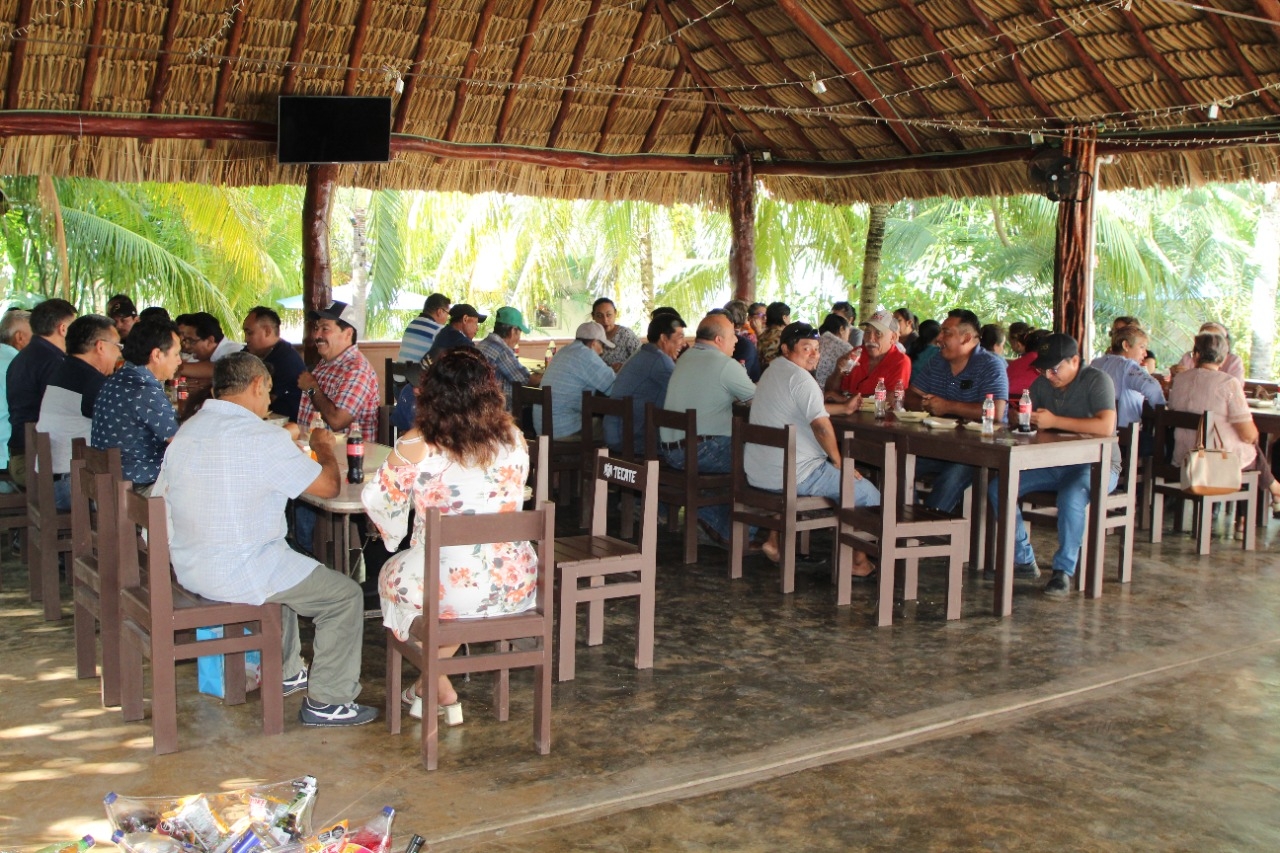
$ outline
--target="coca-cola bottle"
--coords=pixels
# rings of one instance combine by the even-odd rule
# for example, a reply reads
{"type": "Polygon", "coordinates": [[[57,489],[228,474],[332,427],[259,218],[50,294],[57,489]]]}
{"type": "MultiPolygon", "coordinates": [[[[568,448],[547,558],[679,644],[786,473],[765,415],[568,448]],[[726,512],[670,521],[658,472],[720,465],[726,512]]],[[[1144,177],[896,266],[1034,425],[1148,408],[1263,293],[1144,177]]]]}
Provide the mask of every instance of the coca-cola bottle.
{"type": "Polygon", "coordinates": [[[347,481],[354,484],[362,483],[364,479],[363,465],[364,461],[364,441],[360,425],[353,423],[348,435],[346,448],[348,466],[347,481]]]}
{"type": "Polygon", "coordinates": [[[885,419],[887,406],[887,393],[885,384],[883,379],[879,379],[876,384],[874,393],[875,409],[875,419],[880,420],[885,419]]]}

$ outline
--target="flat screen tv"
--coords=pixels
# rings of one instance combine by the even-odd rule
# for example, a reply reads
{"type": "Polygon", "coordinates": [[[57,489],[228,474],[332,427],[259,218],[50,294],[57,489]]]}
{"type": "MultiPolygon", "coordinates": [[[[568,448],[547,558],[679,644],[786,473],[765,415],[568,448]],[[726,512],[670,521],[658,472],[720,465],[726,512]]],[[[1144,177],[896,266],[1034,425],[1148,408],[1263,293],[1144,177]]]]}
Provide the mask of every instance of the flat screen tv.
{"type": "Polygon", "coordinates": [[[384,163],[390,161],[391,113],[391,97],[280,95],[278,101],[278,163],[283,164],[341,163],[384,163]]]}

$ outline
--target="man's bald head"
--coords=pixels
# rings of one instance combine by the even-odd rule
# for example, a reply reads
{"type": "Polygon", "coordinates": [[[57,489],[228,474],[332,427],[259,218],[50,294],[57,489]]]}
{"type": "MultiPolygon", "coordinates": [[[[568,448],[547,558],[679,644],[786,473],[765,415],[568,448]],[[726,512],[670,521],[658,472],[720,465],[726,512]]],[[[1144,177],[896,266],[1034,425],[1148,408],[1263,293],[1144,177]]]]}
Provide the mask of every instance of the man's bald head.
{"type": "Polygon", "coordinates": [[[696,333],[696,340],[705,342],[715,346],[727,355],[731,355],[736,345],[736,332],[732,322],[724,313],[715,313],[706,315],[699,323],[696,333]]]}

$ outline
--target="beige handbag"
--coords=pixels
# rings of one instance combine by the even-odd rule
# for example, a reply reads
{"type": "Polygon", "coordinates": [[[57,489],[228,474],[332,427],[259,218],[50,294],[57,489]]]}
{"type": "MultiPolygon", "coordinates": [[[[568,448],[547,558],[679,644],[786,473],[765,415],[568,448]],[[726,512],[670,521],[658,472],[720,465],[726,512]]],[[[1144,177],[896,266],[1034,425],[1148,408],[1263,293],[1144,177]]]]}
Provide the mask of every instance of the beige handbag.
{"type": "Polygon", "coordinates": [[[1242,484],[1241,462],[1237,453],[1223,448],[1220,434],[1216,425],[1213,429],[1217,447],[1209,448],[1205,430],[1206,418],[1202,415],[1197,432],[1196,448],[1190,452],[1182,464],[1180,474],[1180,485],[1183,490],[1194,495],[1223,495],[1238,492],[1242,484]]]}

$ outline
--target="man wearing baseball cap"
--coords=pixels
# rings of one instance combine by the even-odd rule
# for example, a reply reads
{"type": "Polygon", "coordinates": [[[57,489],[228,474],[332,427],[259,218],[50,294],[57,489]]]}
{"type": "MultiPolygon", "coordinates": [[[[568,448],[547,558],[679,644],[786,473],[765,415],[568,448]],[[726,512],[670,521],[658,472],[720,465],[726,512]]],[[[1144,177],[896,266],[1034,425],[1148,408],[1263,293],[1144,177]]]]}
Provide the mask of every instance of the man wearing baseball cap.
{"type": "Polygon", "coordinates": [[[475,345],[491,363],[506,397],[509,409],[513,384],[529,384],[532,380],[531,372],[519,361],[515,351],[523,333],[531,332],[520,310],[510,306],[503,306],[496,311],[493,331],[475,345]]]}
{"type": "Polygon", "coordinates": [[[324,309],[307,312],[308,319],[314,322],[313,340],[321,361],[314,368],[299,375],[298,386],[304,395],[299,405],[298,422],[304,429],[308,427],[314,414],[319,413],[331,431],[341,432],[357,422],[366,437],[376,436],[379,387],[376,373],[356,345],[360,330],[353,306],[336,300],[324,309]]]}
{"type": "MultiPolygon", "coordinates": [[[[1067,334],[1053,333],[1039,344],[1034,366],[1039,375],[1030,388],[1032,406],[1031,423],[1034,429],[1053,429],[1098,436],[1113,436],[1116,431],[1115,391],[1111,378],[1098,368],[1082,365],[1076,341],[1067,334]]],[[[1085,517],[1090,499],[1090,464],[1078,464],[1023,471],[1019,481],[1019,497],[1030,492],[1057,492],[1058,547],[1053,559],[1053,573],[1042,592],[1050,598],[1063,598],[1069,595],[1085,533],[1085,517]]],[[[1017,513],[1015,548],[1015,578],[1026,579],[1037,578],[1039,571],[1019,507],[1017,513]]],[[[1112,452],[1108,492],[1116,488],[1121,462],[1119,453],[1112,452]]],[[[999,485],[993,478],[989,490],[992,507],[998,509],[999,485]]]]}
{"type": "Polygon", "coordinates": [[[454,304],[449,313],[449,324],[437,334],[427,355],[427,360],[433,360],[449,350],[458,347],[475,347],[474,339],[478,331],[479,324],[487,320],[487,315],[479,313],[475,307],[465,303],[454,304]]]}
{"type": "Polygon", "coordinates": [[[871,315],[863,324],[863,343],[837,361],[837,370],[833,371],[827,381],[827,400],[841,401],[844,395],[863,397],[873,396],[878,382],[882,379],[890,395],[900,381],[904,389],[910,384],[911,362],[898,346],[898,321],[888,310],[880,310],[871,315]],[[849,373],[841,375],[844,365],[852,361],[853,366],[849,373]]]}
{"type": "MultiPolygon", "coordinates": [[[[603,326],[594,322],[585,322],[576,328],[574,341],[556,352],[554,359],[549,363],[541,384],[551,390],[553,406],[553,439],[577,438],[581,430],[581,401],[584,390],[609,394],[615,380],[615,372],[600,358],[605,349],[615,346],[608,339],[603,326]]],[[[541,431],[541,406],[534,406],[533,416],[534,430],[541,431]]]]}
{"type": "Polygon", "coordinates": [[[131,298],[123,294],[116,294],[109,299],[106,306],[106,316],[113,320],[120,337],[122,343],[138,319],[138,314],[135,304],[131,298]]]}

